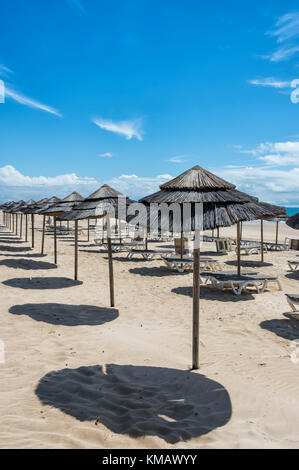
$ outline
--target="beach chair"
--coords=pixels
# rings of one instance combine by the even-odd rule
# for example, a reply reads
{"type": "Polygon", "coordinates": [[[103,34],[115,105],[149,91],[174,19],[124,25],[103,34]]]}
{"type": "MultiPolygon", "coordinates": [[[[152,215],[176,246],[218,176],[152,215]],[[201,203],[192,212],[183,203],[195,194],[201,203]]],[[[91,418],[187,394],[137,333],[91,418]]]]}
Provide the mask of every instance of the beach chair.
{"type": "MultiPolygon", "coordinates": [[[[254,254],[259,254],[261,251],[261,245],[243,245],[241,246],[240,247],[240,253],[243,254],[249,255],[254,254]]],[[[267,252],[267,247],[265,244],[263,247],[263,251],[266,252],[267,252]]],[[[236,251],[237,253],[237,249],[236,247],[236,251]]]]}
{"type": "Polygon", "coordinates": [[[294,312],[299,313],[299,298],[299,294],[286,294],[287,300],[289,304],[294,312]],[[296,307],[297,305],[298,307],[296,307]]]}
{"type": "MultiPolygon", "coordinates": [[[[193,265],[193,259],[187,256],[182,258],[180,256],[172,255],[166,257],[162,255],[161,257],[167,266],[172,269],[176,270],[179,272],[183,272],[188,269],[192,269],[193,265]]],[[[204,270],[221,271],[221,266],[218,261],[208,257],[200,257],[200,268],[204,270]]]]}
{"type": "Polygon", "coordinates": [[[299,260],[289,260],[288,262],[289,268],[290,266],[291,271],[297,271],[299,267],[299,260]]]}
{"type": "Polygon", "coordinates": [[[278,286],[279,290],[283,290],[281,284],[278,278],[274,276],[258,275],[239,275],[235,274],[215,273],[210,273],[209,279],[213,287],[222,290],[228,288],[232,289],[235,295],[240,295],[244,289],[250,286],[256,288],[257,293],[262,293],[266,288],[270,282],[275,282],[278,286]]]}
{"type": "Polygon", "coordinates": [[[149,261],[155,258],[156,257],[166,256],[169,251],[165,250],[161,250],[143,249],[139,249],[131,248],[127,256],[127,259],[131,259],[136,256],[140,256],[145,259],[149,261]]]}
{"type": "Polygon", "coordinates": [[[226,253],[230,251],[232,251],[232,240],[228,238],[219,238],[215,240],[217,253],[226,253]]]}

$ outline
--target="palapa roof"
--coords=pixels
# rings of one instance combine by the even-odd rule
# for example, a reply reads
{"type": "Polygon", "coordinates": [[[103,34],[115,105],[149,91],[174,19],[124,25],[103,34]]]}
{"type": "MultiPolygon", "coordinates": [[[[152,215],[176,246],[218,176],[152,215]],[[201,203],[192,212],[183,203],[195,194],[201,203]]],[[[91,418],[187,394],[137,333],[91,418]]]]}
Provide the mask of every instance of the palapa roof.
{"type": "Polygon", "coordinates": [[[126,205],[134,202],[115,189],[108,185],[104,184],[97,190],[77,205],[69,212],[62,214],[64,215],[59,216],[59,220],[79,220],[87,218],[95,218],[99,217],[96,212],[99,207],[101,203],[106,204],[110,204],[116,209],[115,213],[117,217],[117,205],[119,197],[126,197],[126,205]]]}
{"type": "Polygon", "coordinates": [[[16,213],[19,212],[20,209],[26,204],[25,201],[21,200],[20,200],[9,207],[8,212],[12,213],[16,213]]]}
{"type": "Polygon", "coordinates": [[[22,212],[26,214],[38,214],[40,210],[41,210],[61,200],[55,196],[54,196],[49,199],[48,198],[44,198],[34,204],[32,204],[28,205],[23,208],[22,207],[22,212]]]}
{"type": "Polygon", "coordinates": [[[72,210],[77,204],[84,200],[84,199],[79,193],[74,191],[69,195],[63,199],[58,201],[57,204],[53,204],[47,205],[38,211],[39,214],[50,215],[56,215],[63,214],[64,212],[72,210]]]}
{"type": "MultiPolygon", "coordinates": [[[[205,230],[232,225],[239,221],[246,221],[272,217],[276,215],[269,205],[261,205],[256,198],[243,192],[237,190],[235,186],[199,166],[195,166],[170,181],[165,183],[160,186],[160,191],[143,198],[138,202],[144,203],[148,206],[152,203],[166,203],[168,204],[177,203],[181,204],[181,214],[183,217],[183,203],[191,203],[191,230],[195,230],[195,203],[203,203],[203,224],[202,229],[205,230]]],[[[160,227],[168,220],[163,221],[163,217],[168,219],[170,230],[172,230],[172,213],[170,212],[169,217],[160,213],[150,215],[150,211],[148,209],[146,219],[139,224],[149,227],[151,224],[160,227]]]]}
{"type": "Polygon", "coordinates": [[[259,202],[259,204],[267,210],[268,210],[274,215],[269,218],[281,218],[282,221],[286,216],[287,215],[286,208],[284,207],[278,206],[263,202],[259,202]]]}
{"type": "Polygon", "coordinates": [[[161,190],[169,189],[173,189],[177,190],[181,189],[188,190],[202,190],[209,189],[207,190],[216,189],[234,189],[236,186],[228,182],[203,168],[197,165],[191,168],[170,181],[163,184],[160,187],[161,190]]]}
{"type": "Polygon", "coordinates": [[[295,214],[287,219],[286,224],[290,227],[294,229],[299,230],[299,212],[295,214]]]}

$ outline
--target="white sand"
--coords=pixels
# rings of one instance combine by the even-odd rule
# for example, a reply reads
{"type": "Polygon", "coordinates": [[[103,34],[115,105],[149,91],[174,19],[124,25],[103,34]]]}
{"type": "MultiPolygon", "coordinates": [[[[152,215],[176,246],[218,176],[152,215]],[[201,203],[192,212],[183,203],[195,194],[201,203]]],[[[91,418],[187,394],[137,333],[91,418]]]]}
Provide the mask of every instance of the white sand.
{"type": "MultiPolygon", "coordinates": [[[[248,293],[239,298],[228,292],[221,293],[207,286],[201,288],[201,351],[201,369],[197,372],[188,372],[191,362],[192,274],[172,274],[159,259],[149,262],[140,260],[124,261],[124,255],[114,255],[116,309],[109,309],[109,296],[107,255],[90,243],[80,241],[79,278],[84,283],[73,286],[73,241],[62,237],[58,243],[58,269],[53,266],[53,238],[47,235],[45,246],[47,255],[39,258],[40,232],[36,232],[36,249],[28,250],[29,244],[21,243],[2,227],[0,237],[1,338],[5,347],[5,363],[1,364],[0,425],[0,447],[8,448],[299,448],[299,364],[291,361],[293,339],[299,338],[299,321],[283,315],[290,311],[284,292],[298,293],[298,275],[290,274],[286,260],[295,258],[298,252],[266,253],[265,258],[266,266],[258,267],[258,255],[242,258],[254,262],[257,271],[277,274],[283,285],[283,293],[272,284],[264,294],[248,293]]],[[[244,224],[243,238],[259,238],[259,224],[244,224]]],[[[265,223],[265,240],[274,240],[275,224],[265,223]]],[[[280,241],[287,235],[298,238],[298,233],[280,224],[280,241]]],[[[235,260],[235,253],[217,258],[226,269],[234,267],[225,263],[235,260]]],[[[221,235],[235,235],[235,227],[220,230],[221,235]]],[[[204,244],[205,251],[214,251],[214,243],[204,244]]],[[[160,243],[149,246],[169,245],[160,243]]]]}

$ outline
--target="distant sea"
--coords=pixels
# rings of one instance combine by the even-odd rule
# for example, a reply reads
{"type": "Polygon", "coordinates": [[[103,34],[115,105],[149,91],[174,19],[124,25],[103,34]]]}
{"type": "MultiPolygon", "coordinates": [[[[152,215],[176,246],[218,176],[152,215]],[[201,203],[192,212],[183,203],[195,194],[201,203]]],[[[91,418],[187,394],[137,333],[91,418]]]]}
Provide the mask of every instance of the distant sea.
{"type": "Polygon", "coordinates": [[[287,215],[290,216],[291,216],[299,212],[299,207],[286,207],[287,211],[287,215]]]}

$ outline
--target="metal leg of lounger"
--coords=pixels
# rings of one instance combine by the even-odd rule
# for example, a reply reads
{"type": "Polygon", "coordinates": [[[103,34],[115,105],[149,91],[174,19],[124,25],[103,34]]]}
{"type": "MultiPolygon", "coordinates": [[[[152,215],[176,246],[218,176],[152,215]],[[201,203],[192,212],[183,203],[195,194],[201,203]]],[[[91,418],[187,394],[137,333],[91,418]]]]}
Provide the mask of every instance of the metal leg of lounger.
{"type": "Polygon", "coordinates": [[[296,308],[294,303],[287,297],[287,300],[290,306],[293,311],[299,313],[299,310],[296,308]]]}

